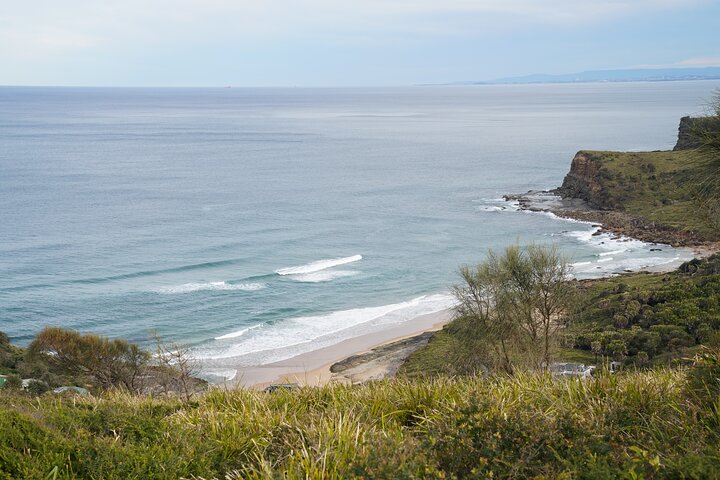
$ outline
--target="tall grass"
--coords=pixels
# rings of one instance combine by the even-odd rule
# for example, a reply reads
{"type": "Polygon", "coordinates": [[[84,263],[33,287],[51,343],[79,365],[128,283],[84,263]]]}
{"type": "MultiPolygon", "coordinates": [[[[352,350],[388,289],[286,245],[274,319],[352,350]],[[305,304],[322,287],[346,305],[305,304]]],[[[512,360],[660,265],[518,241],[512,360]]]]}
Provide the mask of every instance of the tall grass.
{"type": "Polygon", "coordinates": [[[488,378],[389,380],[362,386],[338,385],[269,394],[245,390],[213,390],[191,402],[110,392],[99,398],[58,398],[47,395],[37,399],[0,393],[0,478],[199,479],[280,478],[717,478],[720,474],[718,409],[689,395],[686,371],[660,370],[603,377],[588,381],[557,381],[542,375],[488,378]]]}

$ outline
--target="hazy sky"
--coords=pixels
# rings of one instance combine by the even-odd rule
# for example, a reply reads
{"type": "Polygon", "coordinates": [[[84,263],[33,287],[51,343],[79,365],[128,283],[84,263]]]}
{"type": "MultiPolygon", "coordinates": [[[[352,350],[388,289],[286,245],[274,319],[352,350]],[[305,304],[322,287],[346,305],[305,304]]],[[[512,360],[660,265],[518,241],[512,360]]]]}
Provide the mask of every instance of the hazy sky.
{"type": "Polygon", "coordinates": [[[568,73],[585,70],[621,68],[645,65],[720,65],[720,0],[239,0],[2,0],[0,11],[0,84],[13,85],[321,86],[334,85],[399,85],[475,80],[536,73],[568,73]]]}

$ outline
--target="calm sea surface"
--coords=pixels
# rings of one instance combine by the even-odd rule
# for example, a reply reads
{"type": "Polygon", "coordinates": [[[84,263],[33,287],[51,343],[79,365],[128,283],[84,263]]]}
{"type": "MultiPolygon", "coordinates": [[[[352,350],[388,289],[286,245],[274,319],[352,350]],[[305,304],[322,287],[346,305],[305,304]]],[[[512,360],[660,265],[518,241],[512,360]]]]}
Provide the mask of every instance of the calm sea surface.
{"type": "Polygon", "coordinates": [[[482,260],[487,248],[501,248],[510,243],[555,242],[574,260],[578,276],[592,276],[671,261],[680,254],[668,248],[651,252],[649,245],[594,236],[592,226],[517,211],[500,200],[502,194],[558,186],[578,149],[651,150],[672,148],[680,116],[698,112],[720,82],[661,83],[339,89],[170,89],[0,88],[0,329],[22,344],[45,325],[56,325],[144,342],[154,329],[167,339],[192,344],[199,358],[235,358],[240,365],[274,361],[447,307],[453,302],[446,292],[456,280],[457,265],[482,260]]]}

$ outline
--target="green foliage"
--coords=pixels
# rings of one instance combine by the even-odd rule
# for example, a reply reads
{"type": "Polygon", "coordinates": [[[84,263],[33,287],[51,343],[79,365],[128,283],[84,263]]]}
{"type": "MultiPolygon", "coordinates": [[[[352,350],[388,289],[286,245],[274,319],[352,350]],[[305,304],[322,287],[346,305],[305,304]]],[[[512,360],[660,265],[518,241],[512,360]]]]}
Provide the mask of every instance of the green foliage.
{"type": "Polygon", "coordinates": [[[693,134],[698,138],[701,146],[698,150],[699,158],[699,171],[694,180],[695,186],[694,190],[698,198],[699,205],[708,211],[711,222],[715,228],[720,229],[720,90],[716,90],[708,105],[708,115],[699,119],[700,121],[696,122],[693,134]]]}
{"type": "Polygon", "coordinates": [[[556,348],[556,334],[569,310],[572,299],[573,287],[566,281],[569,274],[569,265],[555,247],[532,245],[522,250],[519,246],[508,246],[501,256],[490,250],[485,261],[472,268],[465,266],[459,269],[463,282],[453,288],[454,293],[459,302],[456,311],[457,317],[463,319],[456,327],[468,346],[467,350],[474,350],[478,361],[493,370],[499,370],[511,374],[518,369],[540,369],[549,364],[556,348]]]}
{"type": "Polygon", "coordinates": [[[102,388],[122,387],[131,390],[138,390],[140,378],[150,359],[150,354],[136,345],[123,340],[111,340],[95,335],[81,335],[80,333],[55,327],[47,327],[39,333],[28,347],[27,356],[29,362],[45,365],[50,373],[82,380],[102,388]]]}
{"type": "Polygon", "coordinates": [[[28,393],[34,396],[39,396],[49,391],[51,388],[47,383],[41,380],[31,380],[28,384],[27,389],[28,393]]]}
{"type": "Polygon", "coordinates": [[[0,373],[15,373],[17,367],[23,357],[23,353],[22,349],[16,347],[11,344],[8,336],[4,332],[0,332],[0,373]]]}
{"type": "Polygon", "coordinates": [[[18,375],[14,374],[9,374],[11,375],[7,375],[5,384],[4,384],[3,388],[7,389],[16,390],[20,390],[22,387],[22,379],[18,375]]]}
{"type": "Polygon", "coordinates": [[[716,410],[720,409],[720,349],[716,348],[705,348],[701,353],[696,356],[694,366],[688,376],[686,389],[689,397],[698,405],[703,408],[716,410]]]}
{"type": "Polygon", "coordinates": [[[590,282],[583,295],[575,316],[575,321],[566,333],[574,347],[618,360],[624,360],[642,367],[653,363],[667,363],[674,359],[690,356],[698,346],[712,344],[718,341],[720,329],[720,276],[716,273],[720,264],[720,254],[703,261],[693,261],[683,265],[678,271],[668,274],[637,274],[590,282]]]}
{"type": "Polygon", "coordinates": [[[0,478],[101,478],[105,479],[250,478],[625,478],[716,478],[720,467],[718,427],[710,416],[688,407],[688,372],[662,370],[604,376],[593,380],[558,382],[548,376],[519,374],[514,377],[404,380],[384,381],[362,386],[337,385],[268,394],[246,390],[212,390],[188,402],[167,398],[140,397],[113,391],[97,398],[61,398],[46,396],[35,399],[0,391],[0,478]]]}
{"type": "MultiPolygon", "coordinates": [[[[666,274],[637,273],[613,278],[571,283],[577,289],[569,322],[559,333],[559,349],[556,355],[557,359],[597,365],[614,359],[639,368],[647,368],[656,365],[672,365],[684,358],[691,358],[701,345],[720,346],[720,254],[704,260],[694,260],[682,265],[678,271],[666,274]]],[[[449,324],[431,339],[427,346],[414,352],[401,368],[399,373],[411,377],[443,374],[458,375],[471,375],[482,371],[487,358],[479,355],[488,344],[485,338],[486,333],[470,318],[460,317],[449,324]]]]}
{"type": "Polygon", "coordinates": [[[699,194],[697,186],[710,180],[720,178],[716,170],[713,175],[709,175],[707,155],[699,150],[682,150],[678,151],[633,152],[588,151],[584,154],[591,156],[599,168],[598,179],[602,187],[603,203],[611,208],[622,210],[631,215],[645,219],[648,225],[665,226],[678,230],[692,233],[696,238],[706,240],[720,240],[720,226],[713,222],[712,213],[707,204],[698,205],[699,194]]]}

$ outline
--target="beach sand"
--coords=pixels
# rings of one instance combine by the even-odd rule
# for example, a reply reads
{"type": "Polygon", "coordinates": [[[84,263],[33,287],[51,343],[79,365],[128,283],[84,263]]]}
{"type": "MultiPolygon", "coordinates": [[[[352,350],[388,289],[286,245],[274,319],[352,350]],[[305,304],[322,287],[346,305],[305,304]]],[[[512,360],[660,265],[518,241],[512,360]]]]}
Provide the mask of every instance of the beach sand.
{"type": "MultiPolygon", "coordinates": [[[[452,318],[452,310],[444,310],[439,312],[423,315],[388,329],[348,339],[333,345],[310,352],[285,360],[261,366],[243,367],[239,370],[232,386],[261,388],[274,383],[297,383],[304,386],[314,386],[321,385],[334,381],[342,382],[361,381],[371,378],[380,378],[387,369],[392,370],[397,362],[397,358],[384,361],[376,359],[368,365],[364,374],[354,368],[352,381],[347,375],[334,374],[329,370],[332,365],[354,355],[370,351],[375,348],[419,335],[425,332],[439,330],[452,318]]],[[[391,353],[388,357],[394,357],[391,353]]]]}

